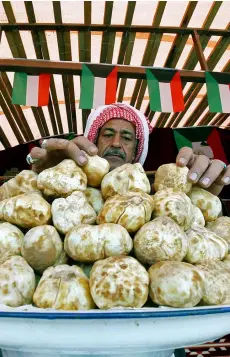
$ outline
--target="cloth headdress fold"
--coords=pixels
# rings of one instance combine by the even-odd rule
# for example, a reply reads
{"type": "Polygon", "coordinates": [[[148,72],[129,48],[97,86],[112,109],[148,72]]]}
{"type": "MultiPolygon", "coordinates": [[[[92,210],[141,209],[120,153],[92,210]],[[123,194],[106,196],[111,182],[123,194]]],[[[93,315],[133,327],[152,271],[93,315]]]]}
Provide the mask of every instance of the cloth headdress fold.
{"type": "Polygon", "coordinates": [[[90,141],[95,142],[97,138],[99,130],[108,120],[119,118],[123,118],[128,121],[134,124],[136,129],[136,138],[138,141],[138,145],[136,153],[135,162],[139,162],[143,165],[145,161],[148,152],[149,136],[152,130],[150,123],[146,117],[138,110],[130,105],[125,104],[121,103],[114,103],[116,104],[101,106],[95,110],[89,115],[86,125],[84,136],[88,138],[90,141]]]}

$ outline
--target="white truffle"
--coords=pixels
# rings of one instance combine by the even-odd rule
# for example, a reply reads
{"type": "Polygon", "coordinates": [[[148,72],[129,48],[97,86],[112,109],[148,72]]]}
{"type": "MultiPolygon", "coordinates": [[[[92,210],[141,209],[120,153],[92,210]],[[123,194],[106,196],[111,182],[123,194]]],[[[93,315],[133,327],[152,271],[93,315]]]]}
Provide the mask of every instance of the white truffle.
{"type": "Polygon", "coordinates": [[[43,199],[39,194],[33,193],[29,193],[13,197],[0,202],[0,219],[4,220],[8,222],[24,228],[32,228],[36,226],[44,225],[49,223],[51,219],[51,208],[50,204],[43,199]]]}
{"type": "Polygon", "coordinates": [[[16,307],[32,303],[32,299],[35,288],[35,275],[32,268],[28,265],[24,258],[20,256],[12,256],[0,266],[0,303],[13,307],[16,307]]]}
{"type": "Polygon", "coordinates": [[[153,196],[154,204],[154,217],[163,216],[167,216],[173,219],[183,230],[187,230],[191,225],[194,219],[194,215],[193,206],[190,199],[185,193],[181,192],[174,192],[172,188],[160,190],[153,196]]]}
{"type": "Polygon", "coordinates": [[[192,226],[197,226],[195,225],[203,226],[204,228],[205,224],[205,220],[203,215],[201,211],[198,207],[193,205],[193,219],[192,226]]]}
{"type": "Polygon", "coordinates": [[[162,262],[159,262],[151,266],[149,270],[150,286],[150,297],[155,304],[178,308],[187,308],[196,306],[200,301],[204,293],[204,281],[201,273],[198,268],[188,263],[171,261],[166,261],[162,262]]]}
{"type": "Polygon", "coordinates": [[[89,187],[87,187],[87,188],[84,192],[86,196],[87,200],[92,207],[93,207],[94,211],[98,214],[102,207],[103,207],[104,203],[104,201],[100,190],[95,188],[89,187]]]}
{"type": "Polygon", "coordinates": [[[142,263],[151,265],[159,261],[169,260],[176,261],[182,261],[185,256],[187,252],[188,246],[188,240],[186,235],[184,232],[171,218],[162,216],[156,218],[143,226],[136,234],[134,240],[134,248],[135,254],[138,260],[142,263]]]}
{"type": "Polygon", "coordinates": [[[4,263],[4,262],[12,256],[21,255],[21,249],[24,235],[20,229],[13,225],[9,223],[5,222],[0,225],[0,264],[4,263]]]}
{"type": "Polygon", "coordinates": [[[90,274],[90,290],[93,298],[97,306],[101,309],[109,309],[115,307],[128,307],[139,308],[143,306],[147,300],[148,296],[148,289],[149,279],[148,274],[144,267],[135,259],[131,257],[125,257],[121,256],[119,257],[112,257],[96,262],[93,267],[90,274]]]}
{"type": "Polygon", "coordinates": [[[199,208],[202,212],[205,220],[207,222],[215,221],[222,211],[222,205],[220,199],[216,196],[209,192],[199,187],[194,187],[191,192],[189,196],[193,204],[199,208]]]}
{"type": "Polygon", "coordinates": [[[33,297],[33,301],[36,306],[42,308],[53,308],[59,310],[86,310],[93,309],[95,305],[90,294],[89,283],[88,279],[81,269],[76,266],[69,266],[64,264],[53,267],[46,269],[37,287],[33,297]]]}
{"type": "Polygon", "coordinates": [[[188,175],[189,169],[186,167],[180,167],[173,163],[169,163],[171,164],[165,164],[159,167],[156,172],[155,175],[154,187],[155,191],[157,191],[168,188],[172,188],[175,190],[180,191],[186,193],[186,194],[190,192],[192,188],[192,183],[188,181],[188,175]]]}
{"type": "Polygon", "coordinates": [[[34,172],[31,170],[23,170],[17,175],[13,178],[3,184],[0,188],[0,201],[7,199],[11,197],[17,196],[25,193],[34,192],[41,194],[37,186],[37,179],[38,175],[34,172]]]}
{"type": "Polygon", "coordinates": [[[42,171],[38,176],[37,184],[39,189],[47,196],[58,197],[66,197],[75,191],[85,191],[87,184],[87,179],[86,175],[82,170],[74,161],[69,159],[66,159],[57,165],[48,169],[42,171]]]}
{"type": "Polygon", "coordinates": [[[83,172],[86,174],[87,178],[88,185],[94,187],[100,187],[103,177],[109,172],[110,168],[109,162],[103,158],[102,158],[97,155],[90,156],[85,153],[85,154],[88,159],[88,160],[87,164],[82,167],[83,172]]]}
{"type": "Polygon", "coordinates": [[[61,261],[66,262],[68,257],[63,261],[64,257],[63,256],[64,250],[63,243],[58,233],[54,227],[49,225],[45,225],[30,229],[25,235],[22,246],[22,255],[32,268],[37,272],[41,273],[47,268],[54,265],[57,265],[57,262],[60,263],[60,258],[62,255],[61,261]]]}
{"type": "Polygon", "coordinates": [[[230,304],[230,272],[229,270],[222,261],[213,261],[209,260],[197,265],[201,272],[204,278],[205,286],[204,294],[202,298],[201,303],[205,305],[223,305],[230,304]]]}
{"type": "Polygon", "coordinates": [[[146,223],[150,221],[154,205],[153,200],[149,195],[143,192],[139,191],[130,191],[123,195],[116,195],[109,198],[105,203],[98,215],[97,220],[97,224],[110,223],[114,223],[119,224],[125,228],[129,232],[136,232],[146,223]]]}
{"type": "Polygon", "coordinates": [[[226,217],[224,216],[216,219],[215,221],[207,223],[207,224],[206,228],[210,230],[215,233],[222,238],[228,243],[228,250],[230,253],[230,217],[226,217]]]}
{"type": "Polygon", "coordinates": [[[133,245],[132,240],[125,228],[117,224],[106,223],[97,226],[87,225],[82,224],[74,228],[66,235],[64,244],[65,250],[70,257],[74,260],[81,262],[87,262],[91,263],[111,256],[128,255],[132,249],[133,245]]]}
{"type": "Polygon", "coordinates": [[[150,193],[151,189],[149,181],[147,177],[141,164],[137,163],[135,164],[125,164],[113,170],[106,175],[103,179],[101,184],[101,188],[102,194],[105,200],[112,196],[118,194],[123,195],[132,190],[137,189],[141,190],[146,193],[150,193]]]}
{"type": "Polygon", "coordinates": [[[71,229],[79,224],[83,223],[88,224],[94,224],[96,220],[96,214],[92,207],[88,202],[84,193],[79,191],[76,191],[66,198],[55,199],[52,204],[52,211],[53,223],[56,228],[59,232],[63,234],[67,234],[71,229]]]}
{"type": "Polygon", "coordinates": [[[189,242],[187,254],[185,258],[186,261],[193,264],[201,262],[205,260],[222,260],[227,255],[228,251],[228,245],[226,241],[204,227],[200,226],[194,226],[186,232],[189,242]]]}

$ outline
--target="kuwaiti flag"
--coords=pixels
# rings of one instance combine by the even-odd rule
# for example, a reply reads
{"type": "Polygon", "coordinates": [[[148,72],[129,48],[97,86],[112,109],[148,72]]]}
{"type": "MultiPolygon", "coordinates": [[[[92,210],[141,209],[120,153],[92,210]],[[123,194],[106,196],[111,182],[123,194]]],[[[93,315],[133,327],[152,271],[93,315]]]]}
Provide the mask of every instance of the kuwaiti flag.
{"type": "Polygon", "coordinates": [[[50,74],[30,75],[23,73],[15,72],[14,79],[12,95],[12,104],[31,106],[39,107],[40,106],[44,106],[48,105],[49,100],[50,74]]]}
{"type": "Polygon", "coordinates": [[[82,64],[81,90],[80,97],[80,102],[79,107],[82,109],[89,109],[96,108],[99,106],[109,104],[116,102],[117,78],[117,67],[110,65],[84,64],[82,64]]]}
{"type": "Polygon", "coordinates": [[[230,74],[229,74],[222,72],[206,72],[205,74],[206,80],[207,92],[209,108],[210,112],[214,112],[214,113],[218,112],[225,113],[230,113],[230,74]]]}
{"type": "Polygon", "coordinates": [[[180,112],[184,110],[184,101],[181,82],[180,73],[176,70],[166,69],[146,68],[146,74],[149,94],[150,100],[150,110],[154,111],[166,113],[176,112],[180,112]]]}

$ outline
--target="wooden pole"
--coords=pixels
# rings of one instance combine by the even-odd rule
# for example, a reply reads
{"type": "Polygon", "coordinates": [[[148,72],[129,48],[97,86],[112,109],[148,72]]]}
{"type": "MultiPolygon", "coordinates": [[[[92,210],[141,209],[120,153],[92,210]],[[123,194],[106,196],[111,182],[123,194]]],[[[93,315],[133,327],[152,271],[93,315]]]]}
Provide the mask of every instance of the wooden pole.
{"type": "MultiPolygon", "coordinates": [[[[25,72],[29,74],[49,73],[54,74],[63,74],[80,75],[82,68],[82,63],[77,62],[65,61],[55,61],[23,59],[18,59],[0,58],[0,71],[17,72],[25,72]]],[[[126,78],[145,79],[145,68],[153,68],[151,67],[143,67],[123,65],[117,65],[118,71],[118,78],[126,78]]],[[[180,73],[182,81],[189,82],[205,83],[205,76],[204,72],[200,71],[184,70],[178,70],[180,73]]],[[[94,64],[94,66],[98,66],[99,68],[102,66],[109,66],[106,64],[94,64]]],[[[92,62],[87,64],[92,65],[92,62]]],[[[164,68],[166,70],[168,69],[164,68]]]]}
{"type": "Polygon", "coordinates": [[[207,61],[205,59],[204,55],[200,41],[198,33],[195,29],[192,34],[193,42],[194,42],[194,46],[197,53],[198,58],[200,63],[201,69],[204,71],[209,71],[207,61]]]}

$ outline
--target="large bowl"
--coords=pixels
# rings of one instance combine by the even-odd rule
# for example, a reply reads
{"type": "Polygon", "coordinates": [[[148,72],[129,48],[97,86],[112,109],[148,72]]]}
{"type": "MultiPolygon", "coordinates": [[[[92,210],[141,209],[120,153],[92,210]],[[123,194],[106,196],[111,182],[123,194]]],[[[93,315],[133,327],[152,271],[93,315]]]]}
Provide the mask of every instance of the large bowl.
{"type": "Polygon", "coordinates": [[[0,348],[7,349],[41,353],[42,357],[50,353],[55,354],[91,356],[95,355],[106,356],[110,355],[151,356],[170,356],[175,348],[195,345],[214,340],[230,333],[230,306],[220,306],[216,307],[199,307],[188,309],[156,308],[128,309],[120,309],[105,311],[95,310],[84,312],[51,312],[33,308],[29,311],[21,311],[17,309],[9,309],[5,311],[0,311],[0,348]]]}

